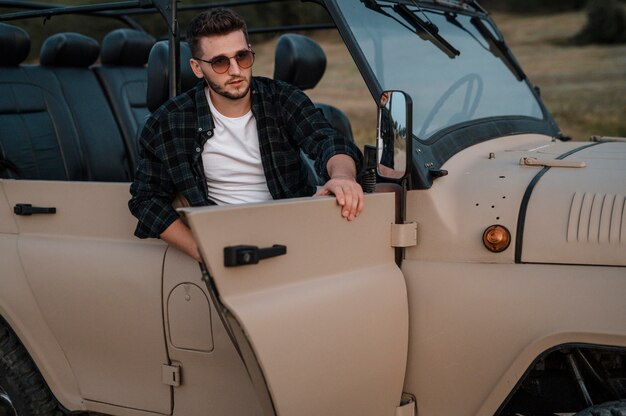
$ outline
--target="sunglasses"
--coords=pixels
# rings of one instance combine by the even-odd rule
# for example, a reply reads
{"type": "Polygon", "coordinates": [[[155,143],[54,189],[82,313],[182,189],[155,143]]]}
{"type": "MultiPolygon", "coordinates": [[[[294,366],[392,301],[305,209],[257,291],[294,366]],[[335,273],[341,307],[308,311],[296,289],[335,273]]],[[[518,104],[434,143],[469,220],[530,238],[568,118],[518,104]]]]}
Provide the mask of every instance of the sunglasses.
{"type": "Polygon", "coordinates": [[[244,50],[237,52],[237,54],[231,57],[227,57],[223,55],[218,56],[210,60],[206,60],[199,58],[194,57],[195,60],[204,62],[210,64],[214,72],[221,74],[225,73],[229,70],[232,57],[236,60],[238,66],[243,69],[248,69],[253,65],[255,53],[250,50],[244,50]]]}

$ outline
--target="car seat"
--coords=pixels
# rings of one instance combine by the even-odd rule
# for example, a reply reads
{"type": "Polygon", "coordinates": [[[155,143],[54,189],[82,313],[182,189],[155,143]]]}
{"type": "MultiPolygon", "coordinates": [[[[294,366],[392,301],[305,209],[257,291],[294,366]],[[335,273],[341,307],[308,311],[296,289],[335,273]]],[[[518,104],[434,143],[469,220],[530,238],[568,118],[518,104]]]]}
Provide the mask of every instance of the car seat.
{"type": "MultiPolygon", "coordinates": [[[[275,50],[275,56],[274,79],[286,82],[303,90],[314,88],[322,78],[326,68],[326,56],[322,48],[313,40],[303,35],[295,34],[284,34],[278,39],[275,50]]],[[[317,108],[321,110],[328,122],[350,140],[354,141],[351,126],[348,118],[343,111],[330,105],[321,103],[313,103],[317,108]]],[[[301,152],[301,158],[309,169],[309,182],[316,186],[321,186],[325,182],[315,173],[314,162],[305,154],[301,152]]]]}
{"type": "Polygon", "coordinates": [[[101,64],[92,67],[98,78],[106,95],[120,128],[134,170],[137,160],[136,138],[149,114],[146,97],[147,93],[148,71],[146,67],[150,51],[156,41],[154,37],[142,31],[126,28],[121,28],[108,33],[103,39],[101,49],[101,64]]]}
{"type": "MultiPolygon", "coordinates": [[[[286,82],[303,90],[312,89],[318,84],[324,74],[326,67],[326,56],[322,48],[313,40],[303,35],[295,34],[284,34],[278,39],[275,50],[275,56],[274,79],[286,82]]],[[[354,140],[350,123],[348,118],[343,111],[330,105],[321,103],[314,103],[316,107],[320,109],[330,124],[351,140],[354,140]]]]}
{"type": "MultiPolygon", "coordinates": [[[[167,41],[159,41],[153,46],[148,59],[148,76],[147,105],[150,112],[153,112],[169,99],[169,46],[167,41]]],[[[189,62],[191,58],[191,51],[187,42],[180,42],[180,71],[181,91],[183,92],[192,88],[200,81],[195,75],[191,69],[189,62]]]]}

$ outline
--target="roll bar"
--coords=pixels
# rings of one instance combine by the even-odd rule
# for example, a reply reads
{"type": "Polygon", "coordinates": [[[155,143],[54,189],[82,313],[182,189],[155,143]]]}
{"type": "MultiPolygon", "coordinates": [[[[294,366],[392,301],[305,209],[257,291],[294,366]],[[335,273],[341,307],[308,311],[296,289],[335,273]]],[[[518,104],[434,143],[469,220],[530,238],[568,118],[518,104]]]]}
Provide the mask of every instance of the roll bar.
{"type": "MultiPolygon", "coordinates": [[[[45,22],[55,16],[74,14],[93,15],[118,19],[135,29],[145,31],[130,15],[150,14],[158,12],[164,20],[168,29],[169,53],[169,73],[173,75],[168,82],[169,96],[172,97],[180,93],[181,86],[180,79],[180,37],[178,21],[178,11],[204,10],[209,8],[222,7],[243,6],[276,2],[282,0],[231,0],[182,6],[178,6],[179,0],[135,0],[101,3],[77,6],[56,5],[33,1],[0,0],[0,7],[27,10],[0,15],[0,22],[5,22],[32,18],[43,17],[45,22]]],[[[301,30],[311,30],[335,28],[335,24],[331,23],[296,25],[258,28],[249,28],[248,33],[271,33],[301,30]]]]}

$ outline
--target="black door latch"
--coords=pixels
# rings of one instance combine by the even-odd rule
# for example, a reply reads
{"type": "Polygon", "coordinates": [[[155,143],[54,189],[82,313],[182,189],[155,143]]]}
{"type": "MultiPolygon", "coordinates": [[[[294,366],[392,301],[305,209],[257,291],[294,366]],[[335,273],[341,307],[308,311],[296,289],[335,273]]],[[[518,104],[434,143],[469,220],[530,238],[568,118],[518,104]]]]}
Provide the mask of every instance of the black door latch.
{"type": "Polygon", "coordinates": [[[224,267],[231,267],[243,265],[256,264],[261,260],[286,254],[287,250],[287,247],[283,245],[276,245],[276,244],[268,248],[258,248],[257,246],[243,245],[224,247],[224,267]]]}
{"type": "Polygon", "coordinates": [[[30,204],[16,204],[14,207],[14,214],[22,216],[28,216],[34,214],[56,214],[56,207],[35,207],[30,204]]]}

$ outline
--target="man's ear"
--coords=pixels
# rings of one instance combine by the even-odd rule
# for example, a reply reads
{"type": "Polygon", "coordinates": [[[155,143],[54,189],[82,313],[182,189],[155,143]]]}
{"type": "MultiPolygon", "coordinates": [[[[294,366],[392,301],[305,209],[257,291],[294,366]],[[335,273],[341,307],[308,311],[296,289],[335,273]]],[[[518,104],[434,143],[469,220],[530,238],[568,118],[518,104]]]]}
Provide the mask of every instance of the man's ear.
{"type": "Polygon", "coordinates": [[[204,76],[200,67],[200,64],[193,58],[189,60],[189,64],[195,76],[200,79],[204,78],[204,76]]]}

